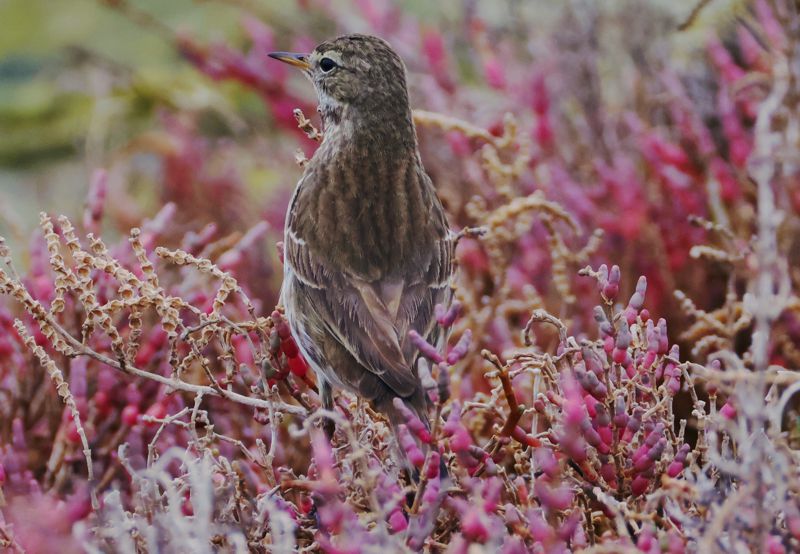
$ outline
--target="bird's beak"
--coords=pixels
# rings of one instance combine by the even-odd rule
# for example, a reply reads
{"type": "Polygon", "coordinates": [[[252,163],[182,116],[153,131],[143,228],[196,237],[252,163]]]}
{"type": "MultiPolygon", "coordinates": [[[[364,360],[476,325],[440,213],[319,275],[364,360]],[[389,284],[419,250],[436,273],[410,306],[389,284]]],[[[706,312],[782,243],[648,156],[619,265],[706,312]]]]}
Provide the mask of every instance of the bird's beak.
{"type": "Polygon", "coordinates": [[[279,52],[273,52],[268,54],[270,57],[305,70],[310,70],[310,65],[308,62],[309,55],[301,53],[279,52]]]}

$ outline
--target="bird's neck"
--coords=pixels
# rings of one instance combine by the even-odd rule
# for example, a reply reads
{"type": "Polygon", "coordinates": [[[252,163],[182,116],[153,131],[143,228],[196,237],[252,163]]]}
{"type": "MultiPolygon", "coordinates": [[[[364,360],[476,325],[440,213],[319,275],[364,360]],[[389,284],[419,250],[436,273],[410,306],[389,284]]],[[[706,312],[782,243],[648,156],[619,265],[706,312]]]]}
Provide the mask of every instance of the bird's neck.
{"type": "Polygon", "coordinates": [[[335,151],[342,153],[354,151],[371,153],[377,150],[397,150],[403,152],[416,153],[417,141],[410,108],[406,106],[356,106],[336,104],[320,104],[319,111],[323,121],[324,143],[335,151]]]}

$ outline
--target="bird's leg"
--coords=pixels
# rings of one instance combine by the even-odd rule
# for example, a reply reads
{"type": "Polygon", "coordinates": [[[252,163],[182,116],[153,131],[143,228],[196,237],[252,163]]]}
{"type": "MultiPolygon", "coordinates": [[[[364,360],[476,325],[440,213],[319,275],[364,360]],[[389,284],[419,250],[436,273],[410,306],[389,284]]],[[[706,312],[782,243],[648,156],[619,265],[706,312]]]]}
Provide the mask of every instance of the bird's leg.
{"type": "MultiPolygon", "coordinates": [[[[319,392],[321,397],[323,410],[330,411],[334,409],[331,385],[325,379],[320,379],[319,386],[319,392]]],[[[326,418],[323,422],[323,429],[330,442],[332,441],[335,429],[335,421],[331,418],[326,418]]]]}

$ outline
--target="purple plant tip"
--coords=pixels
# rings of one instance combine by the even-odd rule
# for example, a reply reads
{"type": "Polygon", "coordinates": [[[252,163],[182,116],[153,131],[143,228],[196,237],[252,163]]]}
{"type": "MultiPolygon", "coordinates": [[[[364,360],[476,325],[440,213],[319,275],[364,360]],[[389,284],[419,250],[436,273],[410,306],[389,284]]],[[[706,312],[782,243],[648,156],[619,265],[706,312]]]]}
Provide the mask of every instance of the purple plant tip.
{"type": "Polygon", "coordinates": [[[771,535],[766,538],[765,543],[765,554],[785,554],[786,550],[782,542],[782,538],[777,535],[771,535]]]}
{"type": "Polygon", "coordinates": [[[434,363],[442,363],[444,359],[435,347],[429,343],[414,330],[413,329],[408,332],[409,338],[414,346],[418,349],[420,353],[434,363]]]}
{"type": "Polygon", "coordinates": [[[580,424],[580,428],[584,438],[588,444],[596,448],[602,443],[600,436],[597,432],[592,426],[590,421],[587,419],[583,419],[580,424]]]}
{"type": "Polygon", "coordinates": [[[669,464],[667,471],[667,475],[672,478],[677,477],[682,472],[684,468],[684,464],[679,461],[674,461],[669,464]]]}
{"type": "Polygon", "coordinates": [[[429,431],[425,425],[405,404],[398,396],[393,399],[393,405],[401,414],[406,421],[407,428],[423,443],[430,443],[432,438],[429,431]]]}
{"type": "Polygon", "coordinates": [[[432,505],[437,499],[439,495],[441,487],[441,480],[437,471],[435,475],[429,479],[428,483],[423,494],[423,505],[432,505]]]}
{"type": "Polygon", "coordinates": [[[675,396],[680,390],[681,386],[681,382],[679,378],[671,377],[667,383],[667,389],[670,395],[675,396]]]}
{"type": "Polygon", "coordinates": [[[425,456],[413,438],[407,426],[403,424],[398,426],[398,437],[401,447],[405,453],[410,463],[415,467],[419,469],[423,467],[425,460],[425,456]]]}
{"type": "Polygon", "coordinates": [[[726,402],[720,410],[720,415],[726,419],[731,420],[735,419],[737,415],[737,410],[732,404],[730,400],[726,402]]]}
{"type": "Polygon", "coordinates": [[[15,450],[20,451],[26,450],[25,428],[21,419],[18,417],[12,421],[12,444],[15,450]]]}
{"type": "Polygon", "coordinates": [[[596,277],[598,290],[603,294],[605,289],[608,285],[608,270],[607,265],[603,264],[598,268],[596,277]]]}
{"type": "Polygon", "coordinates": [[[613,361],[618,364],[622,365],[626,365],[629,360],[629,354],[626,348],[614,348],[612,356],[613,361]]]}
{"type": "Polygon", "coordinates": [[[633,467],[636,472],[640,473],[644,472],[651,467],[654,463],[654,459],[650,455],[650,451],[646,451],[636,460],[633,467]]]}
{"type": "Polygon", "coordinates": [[[451,365],[455,364],[465,357],[471,344],[472,336],[472,330],[466,329],[456,344],[447,355],[447,363],[451,365]]]}
{"type": "Polygon", "coordinates": [[[537,447],[541,445],[541,442],[533,436],[528,434],[519,426],[515,426],[512,432],[512,437],[516,440],[521,444],[526,445],[532,447],[537,447]]]}
{"type": "Polygon", "coordinates": [[[640,429],[641,421],[635,415],[630,417],[629,416],[623,435],[620,440],[623,442],[628,443],[632,440],[636,433],[640,429]]]}
{"type": "Polygon", "coordinates": [[[513,526],[522,523],[522,520],[518,511],[513,504],[507,502],[504,506],[505,523],[509,526],[513,526]]]}
{"type": "Polygon", "coordinates": [[[604,445],[607,447],[611,445],[613,441],[613,433],[610,426],[607,425],[597,428],[597,431],[604,445]]]}
{"type": "Polygon", "coordinates": [[[554,539],[554,530],[543,517],[540,510],[531,510],[529,513],[529,529],[533,538],[537,541],[543,544],[548,544],[554,539]]]}
{"type": "Polygon", "coordinates": [[[573,536],[578,528],[581,519],[580,514],[577,510],[571,513],[564,521],[557,531],[557,535],[561,540],[566,541],[570,540],[573,536]]]}
{"type": "Polygon", "coordinates": [[[397,509],[389,517],[389,524],[391,529],[394,533],[398,533],[403,531],[407,529],[408,525],[408,521],[406,517],[401,510],[397,509]]]}
{"type": "Polygon", "coordinates": [[[436,450],[431,450],[428,456],[428,459],[425,466],[426,472],[426,478],[431,479],[439,475],[440,467],[440,455],[436,450]]]}
{"type": "Polygon", "coordinates": [[[619,291],[619,285],[621,278],[621,274],[619,266],[613,265],[608,275],[608,278],[602,289],[602,293],[605,298],[613,302],[617,298],[619,291]]]}
{"type": "Polygon", "coordinates": [[[562,447],[566,454],[576,463],[581,463],[588,458],[588,454],[585,441],[580,437],[576,435],[576,436],[569,435],[562,440],[562,447]]]}
{"type": "Polygon", "coordinates": [[[645,552],[649,552],[657,547],[658,545],[652,529],[650,526],[646,526],[641,532],[637,540],[637,547],[641,550],[645,552]]]}
{"type": "Polygon", "coordinates": [[[636,310],[636,311],[640,310],[643,306],[645,298],[647,286],[647,281],[645,276],[640,276],[637,282],[636,289],[629,302],[629,306],[636,310]]]}
{"type": "Polygon", "coordinates": [[[473,506],[464,514],[461,523],[462,532],[465,537],[472,542],[476,542],[483,543],[487,541],[489,537],[489,531],[483,521],[482,515],[478,507],[473,506]]]}
{"type": "Polygon", "coordinates": [[[669,347],[668,343],[667,326],[666,320],[664,318],[660,318],[658,322],[659,340],[659,347],[658,354],[666,354],[669,347]]]}
{"type": "Polygon", "coordinates": [[[624,396],[620,395],[616,397],[614,407],[614,414],[613,423],[617,428],[621,428],[625,427],[628,421],[628,416],[626,412],[626,405],[624,396]]]}
{"type": "Polygon", "coordinates": [[[645,493],[648,488],[650,483],[650,479],[641,475],[636,476],[631,484],[631,491],[634,496],[639,496],[645,493]]]}
{"type": "Polygon", "coordinates": [[[605,370],[599,357],[594,350],[587,348],[582,348],[582,357],[587,369],[594,373],[597,377],[602,378],[605,374],[605,370]]]}
{"type": "Polygon", "coordinates": [[[601,306],[595,306],[593,312],[595,321],[597,322],[598,328],[603,336],[605,337],[613,335],[614,333],[613,325],[609,322],[603,309],[601,306]]]}
{"type": "Polygon", "coordinates": [[[615,348],[621,350],[627,350],[631,343],[632,339],[628,323],[626,321],[622,321],[617,336],[615,343],[615,348]]]}
{"type": "Polygon", "coordinates": [[[626,321],[628,325],[632,325],[636,322],[638,315],[638,311],[630,305],[625,308],[623,312],[624,321],[626,321]]]}
{"type": "Polygon", "coordinates": [[[551,487],[545,479],[539,478],[536,482],[534,488],[535,493],[539,500],[542,506],[548,509],[558,511],[563,511],[570,507],[573,499],[573,493],[570,488],[566,486],[556,487],[551,487]]]}
{"type": "Polygon", "coordinates": [[[800,512],[795,511],[795,512],[787,517],[787,526],[789,531],[795,539],[800,540],[800,512]]]}
{"type": "Polygon", "coordinates": [[[450,376],[448,367],[440,364],[437,379],[437,387],[436,392],[438,396],[437,402],[444,403],[448,401],[451,395],[450,386],[450,376]]]}
{"type": "Polygon", "coordinates": [[[603,342],[603,346],[604,352],[608,355],[612,354],[614,350],[614,345],[615,341],[613,336],[609,335],[604,338],[603,342]]]}
{"type": "Polygon", "coordinates": [[[461,314],[463,307],[460,302],[454,301],[447,310],[442,304],[437,304],[435,307],[435,316],[438,323],[444,327],[451,327],[453,324],[461,314]]]}
{"type": "Polygon", "coordinates": [[[551,478],[556,478],[560,472],[560,467],[554,453],[548,447],[541,447],[535,449],[533,454],[535,463],[537,468],[544,472],[544,474],[551,478]]]}
{"type": "Polygon", "coordinates": [[[599,472],[601,476],[605,481],[608,484],[613,488],[616,489],[617,473],[615,465],[612,461],[601,465],[599,472]]]}
{"type": "Polygon", "coordinates": [[[329,442],[321,433],[316,433],[312,440],[312,447],[315,465],[321,480],[336,482],[334,471],[334,459],[332,450],[329,442]]]}
{"type": "Polygon", "coordinates": [[[563,409],[565,414],[565,422],[569,425],[578,425],[588,417],[585,404],[578,397],[574,397],[567,400],[563,409]]]}

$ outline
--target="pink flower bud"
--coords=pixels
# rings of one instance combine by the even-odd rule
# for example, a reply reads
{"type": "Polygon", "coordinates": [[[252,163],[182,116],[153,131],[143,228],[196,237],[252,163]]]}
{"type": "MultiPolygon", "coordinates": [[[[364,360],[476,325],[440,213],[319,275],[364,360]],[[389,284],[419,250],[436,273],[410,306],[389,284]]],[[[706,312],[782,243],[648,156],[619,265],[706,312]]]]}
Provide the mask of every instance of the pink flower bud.
{"type": "Polygon", "coordinates": [[[439,475],[440,467],[440,454],[435,450],[431,450],[428,456],[425,468],[425,472],[426,478],[431,479],[439,475]]]}
{"type": "Polygon", "coordinates": [[[541,445],[541,441],[536,438],[532,436],[527,434],[520,426],[516,426],[512,432],[512,437],[520,443],[527,446],[533,447],[537,447],[541,445]]]}
{"type": "Polygon", "coordinates": [[[601,465],[599,473],[604,480],[611,488],[616,489],[617,483],[617,473],[615,464],[612,462],[607,462],[601,465]]]}
{"type": "Polygon", "coordinates": [[[601,439],[606,446],[610,446],[613,441],[613,434],[610,426],[597,427],[597,431],[601,439]]]}
{"type": "Polygon", "coordinates": [[[603,296],[608,300],[613,302],[616,298],[618,294],[621,277],[620,269],[618,265],[613,265],[608,275],[608,279],[602,290],[603,296]]]}
{"type": "Polygon", "coordinates": [[[606,354],[611,354],[614,350],[614,346],[615,342],[613,336],[609,335],[603,339],[603,348],[606,354]]]}
{"type": "Polygon", "coordinates": [[[666,320],[664,318],[660,318],[658,322],[659,340],[659,347],[658,354],[666,354],[669,347],[668,343],[667,326],[666,320]]]}
{"type": "Polygon", "coordinates": [[[786,550],[783,544],[780,536],[775,535],[771,535],[766,538],[765,543],[765,554],[785,554],[786,550]]]}
{"type": "Polygon", "coordinates": [[[617,336],[615,343],[615,348],[622,350],[626,350],[630,346],[632,339],[630,332],[629,326],[626,321],[622,321],[617,336]]]}
{"type": "Polygon", "coordinates": [[[682,472],[684,468],[684,464],[678,461],[674,461],[669,464],[667,471],[667,475],[672,478],[677,477],[682,472]]]}
{"type": "Polygon", "coordinates": [[[564,541],[570,540],[577,530],[581,520],[580,513],[576,510],[571,513],[563,522],[557,532],[559,538],[564,541]]]}
{"type": "Polygon", "coordinates": [[[80,433],[79,435],[78,429],[74,421],[70,420],[66,425],[66,431],[65,436],[67,440],[73,444],[77,444],[81,443],[80,433]]]}
{"type": "MultiPolygon", "coordinates": [[[[402,424],[398,426],[397,431],[398,441],[409,462],[415,467],[419,469],[422,469],[426,459],[425,455],[419,447],[417,443],[414,439],[406,425],[402,424]]],[[[438,461],[437,463],[437,470],[438,468],[438,461]]]]}
{"type": "Polygon", "coordinates": [[[435,316],[440,326],[447,327],[451,327],[462,312],[462,304],[455,300],[447,310],[442,304],[437,304],[435,307],[435,316]]]}
{"type": "Polygon", "coordinates": [[[438,499],[441,488],[441,480],[437,470],[437,474],[431,477],[430,478],[423,494],[423,505],[431,505],[438,499]]]}
{"type": "Polygon", "coordinates": [[[795,539],[800,540],[800,514],[796,510],[794,514],[787,515],[787,526],[789,531],[795,539]]]}
{"type": "Polygon", "coordinates": [[[505,71],[502,62],[495,55],[490,55],[485,58],[483,62],[483,69],[486,80],[490,87],[497,89],[504,89],[506,85],[505,71]]]}
{"type": "Polygon", "coordinates": [[[534,462],[537,468],[544,472],[544,474],[553,479],[559,475],[560,471],[560,467],[556,458],[552,451],[546,447],[539,447],[534,450],[534,462]]]}
{"type": "Polygon", "coordinates": [[[483,521],[482,515],[477,507],[471,507],[463,516],[461,522],[461,528],[463,534],[469,541],[483,543],[487,541],[489,537],[489,531],[483,521]]]}
{"type": "Polygon", "coordinates": [[[627,365],[630,359],[627,349],[615,347],[613,351],[612,359],[615,363],[623,365],[627,365]]]}
{"type": "Polygon", "coordinates": [[[393,401],[393,405],[403,417],[405,419],[407,428],[421,441],[424,443],[431,443],[431,436],[429,431],[425,424],[420,420],[418,416],[411,411],[399,397],[395,397],[393,401]]]}
{"type": "Polygon", "coordinates": [[[623,435],[620,440],[626,443],[630,442],[638,431],[641,425],[641,417],[645,411],[642,408],[637,406],[634,410],[633,414],[629,416],[623,435]]]}
{"type": "Polygon", "coordinates": [[[540,510],[531,510],[529,513],[529,529],[533,538],[537,541],[543,544],[548,544],[553,540],[555,532],[543,517],[540,510]]]}
{"type": "Polygon", "coordinates": [[[709,41],[707,49],[710,56],[714,64],[720,72],[724,81],[728,84],[732,84],[740,80],[746,72],[736,64],[727,49],[715,35],[709,41]]]}
{"type": "Polygon", "coordinates": [[[733,405],[730,400],[726,402],[720,410],[720,415],[726,419],[731,420],[735,419],[737,415],[737,410],[733,405]]]}
{"type": "Polygon", "coordinates": [[[534,487],[534,491],[542,506],[548,509],[559,511],[565,510],[570,507],[573,499],[573,492],[568,486],[552,487],[544,478],[537,479],[534,487]]]}
{"type": "Polygon", "coordinates": [[[638,537],[636,545],[642,551],[647,553],[658,547],[658,543],[651,525],[645,525],[638,537]]]}
{"type": "Polygon", "coordinates": [[[631,491],[634,497],[639,496],[643,494],[648,488],[650,484],[650,480],[642,475],[637,475],[639,476],[635,477],[631,484],[631,491]]]}
{"type": "Polygon", "coordinates": [[[614,330],[612,324],[609,322],[604,310],[600,306],[596,306],[593,311],[594,317],[602,336],[606,337],[610,336],[614,334],[614,330]]]}
{"type": "Polygon", "coordinates": [[[123,424],[129,426],[134,426],[138,422],[138,418],[140,413],[139,408],[134,404],[127,404],[123,409],[121,413],[121,420],[123,424]]]}
{"type": "Polygon", "coordinates": [[[413,329],[408,332],[409,338],[414,346],[419,350],[420,354],[427,358],[435,363],[442,363],[444,359],[435,347],[429,343],[414,330],[413,329]]]}
{"type": "Polygon", "coordinates": [[[406,517],[400,509],[396,509],[389,517],[388,523],[393,533],[399,533],[405,530],[408,526],[408,521],[406,517]]]}
{"type": "Polygon", "coordinates": [[[464,332],[457,343],[447,355],[447,363],[450,365],[454,365],[466,356],[470,346],[472,337],[472,331],[468,329],[464,331],[464,332]]]}
{"type": "Polygon", "coordinates": [[[291,373],[299,377],[302,377],[306,375],[309,369],[309,367],[306,361],[302,356],[299,355],[295,357],[288,358],[287,364],[291,373]]]}
{"type": "Polygon", "coordinates": [[[194,512],[190,497],[188,493],[184,497],[181,506],[181,511],[184,516],[190,517],[194,515],[194,512]]]}

